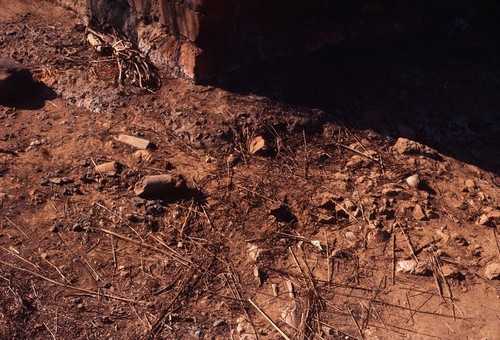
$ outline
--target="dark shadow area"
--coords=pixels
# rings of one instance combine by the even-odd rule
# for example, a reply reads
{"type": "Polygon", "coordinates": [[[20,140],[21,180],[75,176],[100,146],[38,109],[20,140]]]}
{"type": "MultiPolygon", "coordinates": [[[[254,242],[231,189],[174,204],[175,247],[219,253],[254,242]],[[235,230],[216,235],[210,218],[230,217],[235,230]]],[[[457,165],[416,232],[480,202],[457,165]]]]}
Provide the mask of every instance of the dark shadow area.
{"type": "Polygon", "coordinates": [[[0,105],[13,108],[31,110],[36,110],[41,108],[45,105],[45,101],[55,99],[57,96],[56,92],[42,82],[34,82],[30,88],[14,97],[8,99],[0,100],[0,105]]]}
{"type": "Polygon", "coordinates": [[[441,153],[478,166],[499,175],[500,167],[500,21],[472,23],[458,21],[438,28],[394,34],[364,40],[350,41],[334,46],[326,47],[313,53],[260,63],[225,75],[214,80],[210,83],[237,93],[263,95],[274,101],[288,106],[323,110],[327,120],[338,121],[359,129],[370,129],[387,136],[397,137],[402,136],[421,142],[434,148],[441,153]]]}

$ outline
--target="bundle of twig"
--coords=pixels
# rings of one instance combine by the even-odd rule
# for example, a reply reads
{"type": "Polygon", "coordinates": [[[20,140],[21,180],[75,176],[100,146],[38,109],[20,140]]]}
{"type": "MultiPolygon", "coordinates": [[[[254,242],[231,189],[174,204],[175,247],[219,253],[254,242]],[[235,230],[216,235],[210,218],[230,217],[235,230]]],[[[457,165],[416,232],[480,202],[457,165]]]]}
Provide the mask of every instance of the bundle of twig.
{"type": "Polygon", "coordinates": [[[143,89],[154,91],[158,90],[161,86],[161,78],[156,67],[138,50],[134,46],[131,42],[121,37],[114,30],[111,34],[105,33],[95,28],[87,27],[86,32],[87,40],[94,48],[98,52],[103,55],[111,55],[116,62],[118,73],[116,78],[119,83],[123,85],[126,81],[143,89]]]}

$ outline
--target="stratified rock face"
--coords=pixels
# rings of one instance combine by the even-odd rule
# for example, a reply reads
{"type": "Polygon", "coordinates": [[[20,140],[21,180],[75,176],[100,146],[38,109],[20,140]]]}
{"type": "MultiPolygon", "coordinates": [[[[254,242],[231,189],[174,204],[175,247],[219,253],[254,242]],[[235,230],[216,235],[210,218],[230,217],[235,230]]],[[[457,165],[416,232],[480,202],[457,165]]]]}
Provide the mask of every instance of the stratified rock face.
{"type": "MultiPolygon", "coordinates": [[[[348,39],[415,29],[428,23],[429,18],[439,19],[441,8],[461,8],[467,10],[467,0],[415,1],[380,0],[376,1],[359,0],[155,0],[54,0],[74,9],[82,15],[89,14],[93,21],[112,27],[122,32],[157,64],[173,70],[177,75],[194,80],[200,80],[260,60],[282,55],[289,55],[299,51],[315,49],[325,44],[336,43],[348,39]]],[[[452,9],[451,15],[461,16],[460,10],[455,14],[452,9]]]]}
{"type": "Polygon", "coordinates": [[[34,83],[31,72],[26,68],[10,58],[0,58],[0,102],[13,100],[33,89],[34,83]]]}

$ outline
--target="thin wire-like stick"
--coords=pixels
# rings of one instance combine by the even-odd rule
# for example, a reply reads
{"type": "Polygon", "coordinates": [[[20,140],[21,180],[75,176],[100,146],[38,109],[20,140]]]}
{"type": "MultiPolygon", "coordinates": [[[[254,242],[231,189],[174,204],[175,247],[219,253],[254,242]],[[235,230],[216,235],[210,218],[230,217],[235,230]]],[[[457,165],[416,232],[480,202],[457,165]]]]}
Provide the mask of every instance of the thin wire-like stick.
{"type": "Polygon", "coordinates": [[[120,216],[103,205],[97,202],[94,202],[94,204],[102,208],[118,218],[138,236],[140,240],[144,242],[144,240],[136,230],[120,216]]]}
{"type": "Polygon", "coordinates": [[[5,215],[5,219],[10,223],[19,231],[28,239],[29,239],[29,236],[16,224],[12,221],[6,216],[5,215]]]}
{"type": "Polygon", "coordinates": [[[103,296],[112,299],[133,303],[138,303],[138,301],[133,300],[110,294],[109,293],[92,291],[87,289],[67,285],[56,281],[35,272],[24,268],[18,267],[3,261],[0,261],[0,263],[13,269],[28,273],[55,285],[75,290],[86,293],[92,296],[97,297],[103,296]]]}
{"type": "Polygon", "coordinates": [[[287,340],[291,340],[290,339],[273,321],[266,313],[262,310],[250,299],[247,300],[252,304],[252,305],[273,327],[277,332],[287,340]]]}

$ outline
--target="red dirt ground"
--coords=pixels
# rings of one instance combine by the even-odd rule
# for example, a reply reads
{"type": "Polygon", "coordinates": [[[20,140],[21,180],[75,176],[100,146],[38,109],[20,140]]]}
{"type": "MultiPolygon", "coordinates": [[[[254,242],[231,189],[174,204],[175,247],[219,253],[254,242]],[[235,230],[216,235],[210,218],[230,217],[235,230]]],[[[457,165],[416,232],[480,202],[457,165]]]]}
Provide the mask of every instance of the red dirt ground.
{"type": "MultiPolygon", "coordinates": [[[[394,74],[376,72],[398,66],[398,56],[342,70],[334,81],[318,74],[305,76],[299,84],[260,65],[268,77],[264,84],[252,70],[221,80],[221,87],[195,85],[163,75],[163,87],[156,93],[143,92],[131,86],[116,86],[113,81],[115,65],[98,56],[86,42],[79,21],[69,12],[46,1],[0,0],[0,45],[2,53],[27,65],[42,84],[34,96],[11,105],[0,105],[0,334],[8,339],[115,339],[119,338],[202,339],[395,339],[500,339],[500,281],[486,278],[485,267],[500,261],[497,227],[500,223],[498,175],[498,97],[499,84],[498,51],[484,47],[488,37],[483,37],[483,57],[467,58],[467,49],[446,59],[451,67],[435,70],[424,55],[418,71],[399,74],[400,84],[393,84],[394,74]],[[195,194],[168,201],[138,199],[133,185],[144,175],[182,173],[195,194]],[[435,146],[438,156],[400,154],[394,145],[401,134],[435,146]],[[156,143],[157,149],[140,153],[115,139],[121,133],[140,136],[156,143]],[[423,276],[396,271],[398,262],[414,258],[427,269],[423,276]],[[267,141],[269,150],[264,156],[249,153],[250,142],[260,134],[267,141]],[[94,166],[107,161],[118,161],[125,167],[121,172],[101,173],[94,166]],[[406,178],[417,173],[426,184],[417,189],[407,185],[406,178]],[[473,102],[474,119],[458,111],[473,102]],[[443,116],[432,116],[431,110],[442,111],[443,116]],[[466,90],[470,101],[459,95],[466,90]]],[[[464,42],[474,41],[478,44],[471,32],[464,42]]]]}

